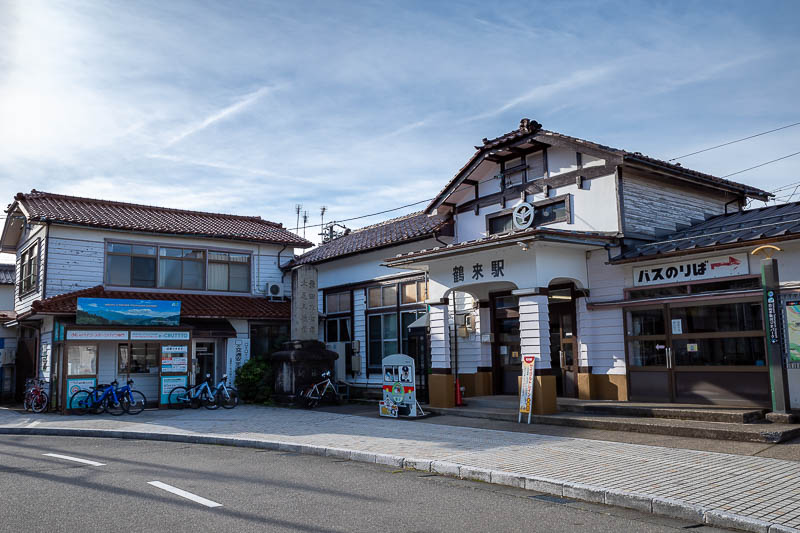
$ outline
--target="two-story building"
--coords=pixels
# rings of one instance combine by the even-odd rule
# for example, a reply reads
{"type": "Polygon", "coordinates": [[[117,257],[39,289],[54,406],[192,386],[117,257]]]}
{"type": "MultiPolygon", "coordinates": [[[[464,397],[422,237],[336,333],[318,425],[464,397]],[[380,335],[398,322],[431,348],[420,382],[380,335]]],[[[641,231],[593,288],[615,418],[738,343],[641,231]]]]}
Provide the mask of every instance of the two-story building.
{"type": "Polygon", "coordinates": [[[413,276],[425,283],[426,296],[407,301],[427,310],[431,404],[451,407],[457,378],[467,395],[518,394],[523,356],[535,356],[536,411],[552,412],[557,396],[623,400],[634,399],[745,405],[769,405],[769,386],[764,355],[764,331],[758,289],[758,261],[744,254],[751,243],[740,243],[736,256],[721,252],[720,244],[688,246],[697,265],[656,265],[662,274],[638,274],[661,258],[654,243],[668,244],[671,236],[723,216],[738,214],[749,198],[768,199],[768,192],[641,155],[545,130],[538,123],[524,119],[518,129],[484,143],[422,212],[408,217],[420,224],[425,217],[451,237],[442,238],[429,230],[426,242],[404,240],[402,219],[364,229],[364,236],[379,231],[398,237],[374,240],[376,251],[354,255],[334,240],[300,257],[294,264],[313,263],[319,271],[320,309],[328,320],[338,319],[329,302],[350,302],[347,334],[326,332],[326,341],[350,337],[359,341],[361,372],[353,382],[377,385],[378,376],[367,375],[389,351],[405,351],[401,341],[410,324],[402,316],[406,287],[391,276],[413,276]],[[686,297],[679,307],[657,299],[676,292],[686,297]],[[741,341],[726,341],[733,327],[741,341]]]}
{"type": "Polygon", "coordinates": [[[235,370],[251,353],[264,355],[289,336],[290,306],[288,300],[291,283],[278,266],[292,257],[296,248],[307,248],[312,244],[273,222],[253,217],[190,211],[52,194],[35,190],[27,194],[19,193],[6,211],[8,215],[0,241],[0,250],[17,254],[14,326],[18,329],[17,382],[35,374],[50,382],[52,397],[63,407],[73,389],[130,377],[151,402],[164,402],[170,388],[180,384],[191,384],[209,373],[216,379],[235,370]]]}

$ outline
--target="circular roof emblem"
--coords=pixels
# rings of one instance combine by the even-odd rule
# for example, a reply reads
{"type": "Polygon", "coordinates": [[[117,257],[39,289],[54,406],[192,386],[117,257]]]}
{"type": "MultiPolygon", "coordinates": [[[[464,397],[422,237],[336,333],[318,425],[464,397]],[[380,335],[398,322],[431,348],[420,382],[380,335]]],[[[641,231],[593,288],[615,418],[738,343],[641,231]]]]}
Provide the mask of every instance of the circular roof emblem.
{"type": "Polygon", "coordinates": [[[533,220],[534,208],[530,203],[524,202],[514,208],[512,216],[514,229],[523,230],[529,228],[532,224],[533,220]]]}

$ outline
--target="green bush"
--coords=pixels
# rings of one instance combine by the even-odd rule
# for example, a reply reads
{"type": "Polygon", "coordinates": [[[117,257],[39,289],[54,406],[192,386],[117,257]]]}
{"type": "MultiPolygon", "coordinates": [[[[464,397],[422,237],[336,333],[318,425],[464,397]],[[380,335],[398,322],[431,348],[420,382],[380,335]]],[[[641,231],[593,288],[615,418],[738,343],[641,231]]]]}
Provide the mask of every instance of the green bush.
{"type": "Polygon", "coordinates": [[[253,403],[265,403],[269,401],[273,391],[273,376],[271,366],[267,360],[262,358],[252,358],[241,366],[236,374],[235,385],[239,393],[239,396],[242,401],[253,403]]]}

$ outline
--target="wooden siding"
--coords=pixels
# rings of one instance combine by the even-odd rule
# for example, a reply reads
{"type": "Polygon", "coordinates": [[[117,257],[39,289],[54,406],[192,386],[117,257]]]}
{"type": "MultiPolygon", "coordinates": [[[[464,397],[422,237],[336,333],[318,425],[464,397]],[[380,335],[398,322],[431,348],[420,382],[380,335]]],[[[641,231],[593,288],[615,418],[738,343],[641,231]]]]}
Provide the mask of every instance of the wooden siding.
{"type": "MultiPolygon", "coordinates": [[[[475,373],[478,366],[482,366],[480,335],[480,330],[477,313],[473,312],[473,297],[467,293],[461,292],[455,292],[450,295],[455,300],[456,314],[468,313],[472,313],[476,319],[476,327],[475,332],[468,335],[468,337],[456,337],[453,318],[449,315],[451,345],[451,349],[457,343],[458,373],[475,373]]],[[[452,303],[447,313],[450,315],[452,310],[452,303]]],[[[454,373],[457,369],[453,368],[454,373]]]]}
{"type": "Polygon", "coordinates": [[[91,241],[50,237],[49,242],[49,248],[47,256],[48,265],[47,296],[51,297],[92,287],[103,283],[104,271],[104,241],[91,241]]]}
{"type": "Polygon", "coordinates": [[[623,229],[626,236],[644,236],[653,237],[678,230],[681,226],[687,226],[696,221],[703,220],[711,216],[724,213],[725,203],[730,200],[721,194],[707,193],[692,188],[675,186],[667,177],[662,180],[641,177],[623,173],[621,198],[623,214],[623,229]]]}
{"type": "Polygon", "coordinates": [[[15,306],[14,309],[18,315],[28,311],[34,301],[42,299],[43,289],[44,291],[43,282],[45,267],[45,260],[47,253],[46,227],[42,225],[34,227],[24,235],[17,248],[16,261],[15,306]],[[38,278],[35,290],[25,294],[21,299],[19,296],[19,290],[22,273],[21,262],[21,256],[37,239],[40,243],[39,256],[39,261],[38,278]]]}

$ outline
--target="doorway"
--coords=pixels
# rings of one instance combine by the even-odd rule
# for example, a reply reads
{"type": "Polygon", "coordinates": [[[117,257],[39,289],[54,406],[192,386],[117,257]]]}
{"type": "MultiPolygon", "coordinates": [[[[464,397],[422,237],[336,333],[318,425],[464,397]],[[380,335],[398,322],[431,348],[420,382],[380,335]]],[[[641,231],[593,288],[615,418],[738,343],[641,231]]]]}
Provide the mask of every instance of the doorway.
{"type": "Polygon", "coordinates": [[[519,310],[519,298],[509,293],[498,293],[490,296],[492,327],[494,334],[494,341],[492,345],[493,391],[497,394],[519,394],[519,377],[522,373],[519,310]]]}
{"type": "Polygon", "coordinates": [[[576,337],[576,322],[575,289],[574,284],[551,285],[548,289],[548,308],[550,328],[550,340],[551,368],[556,378],[557,395],[567,397],[577,397],[578,393],[577,381],[578,377],[578,355],[576,337]]]}
{"type": "Polygon", "coordinates": [[[195,342],[194,356],[195,362],[195,378],[194,383],[198,384],[205,380],[207,375],[211,376],[213,382],[216,382],[215,367],[215,341],[206,341],[204,342],[195,342]]]}

